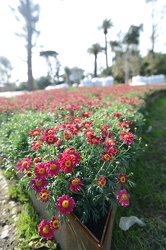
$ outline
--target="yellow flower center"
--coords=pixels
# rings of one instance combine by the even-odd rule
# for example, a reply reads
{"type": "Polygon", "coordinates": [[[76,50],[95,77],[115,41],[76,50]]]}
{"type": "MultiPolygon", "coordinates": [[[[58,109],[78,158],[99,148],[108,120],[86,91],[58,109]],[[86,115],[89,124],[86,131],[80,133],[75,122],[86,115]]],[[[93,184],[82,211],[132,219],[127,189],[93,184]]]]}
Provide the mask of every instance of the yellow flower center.
{"type": "Polygon", "coordinates": [[[51,164],[50,166],[50,170],[55,170],[57,168],[56,164],[51,164]]]}
{"type": "Polygon", "coordinates": [[[22,163],[22,167],[26,167],[28,163],[29,162],[25,161],[22,163]]]}
{"type": "Polygon", "coordinates": [[[125,139],[129,138],[129,135],[125,134],[127,135],[124,135],[124,138],[127,138],[125,139]]]}
{"type": "Polygon", "coordinates": [[[123,177],[120,177],[120,180],[123,184],[126,180],[126,179],[123,175],[123,177]]]}
{"type": "Polygon", "coordinates": [[[43,200],[47,200],[48,197],[48,193],[42,193],[42,198],[43,200]]]}
{"type": "Polygon", "coordinates": [[[52,134],[53,131],[52,130],[48,130],[47,134],[48,132],[48,134],[52,134]]]}
{"type": "Polygon", "coordinates": [[[47,225],[46,224],[43,228],[43,232],[46,234],[50,233],[49,232],[49,226],[47,225]]]}
{"type": "Polygon", "coordinates": [[[77,181],[79,180],[72,180],[72,184],[73,186],[77,186],[79,182],[77,181]]]}
{"type": "Polygon", "coordinates": [[[65,163],[65,165],[67,168],[71,167],[71,161],[69,160],[68,159],[65,163]]]}
{"type": "Polygon", "coordinates": [[[128,196],[126,194],[122,194],[121,199],[123,200],[127,200],[128,198],[128,196]]]}
{"type": "Polygon", "coordinates": [[[45,168],[40,168],[39,172],[40,174],[44,174],[45,172],[45,168]]]}
{"type": "Polygon", "coordinates": [[[62,203],[62,207],[67,208],[69,207],[69,201],[68,200],[64,200],[62,203]]]}
{"type": "Polygon", "coordinates": [[[41,181],[37,181],[36,184],[36,186],[41,186],[42,184],[42,179],[41,181]]]}
{"type": "Polygon", "coordinates": [[[104,157],[104,159],[109,160],[110,158],[111,157],[107,154],[105,154],[104,157]]]}
{"type": "Polygon", "coordinates": [[[59,220],[54,220],[52,223],[52,225],[55,229],[59,227],[60,223],[59,220]]]}
{"type": "Polygon", "coordinates": [[[40,133],[38,131],[33,131],[35,132],[32,134],[37,135],[40,133]]]}
{"type": "Polygon", "coordinates": [[[49,142],[53,142],[53,138],[49,138],[48,141],[49,142]]]}

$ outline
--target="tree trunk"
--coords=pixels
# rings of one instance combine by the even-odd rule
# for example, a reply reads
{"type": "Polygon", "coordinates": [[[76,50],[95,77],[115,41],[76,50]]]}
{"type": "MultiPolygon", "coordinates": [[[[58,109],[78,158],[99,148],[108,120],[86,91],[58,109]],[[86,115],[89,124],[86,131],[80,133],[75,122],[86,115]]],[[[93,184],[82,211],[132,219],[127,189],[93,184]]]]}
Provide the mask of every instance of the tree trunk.
{"type": "Polygon", "coordinates": [[[94,77],[97,77],[97,55],[95,55],[94,69],[94,77]]]}
{"type": "Polygon", "coordinates": [[[106,67],[108,70],[108,61],[107,48],[107,35],[105,33],[105,51],[106,63],[106,67]]]}
{"type": "Polygon", "coordinates": [[[33,30],[32,32],[31,17],[30,4],[29,0],[27,0],[28,18],[29,24],[27,28],[28,28],[28,37],[27,42],[28,40],[27,49],[27,57],[28,73],[28,89],[29,91],[33,91],[34,89],[34,83],[32,71],[32,36],[33,30]]]}

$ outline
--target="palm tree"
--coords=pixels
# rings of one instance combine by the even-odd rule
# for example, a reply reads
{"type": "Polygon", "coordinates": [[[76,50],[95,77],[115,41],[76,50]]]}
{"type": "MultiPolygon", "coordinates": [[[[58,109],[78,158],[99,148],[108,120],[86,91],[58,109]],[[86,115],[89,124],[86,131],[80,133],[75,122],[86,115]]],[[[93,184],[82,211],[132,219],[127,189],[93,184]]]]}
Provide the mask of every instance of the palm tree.
{"type": "Polygon", "coordinates": [[[111,20],[112,19],[105,19],[103,22],[101,27],[98,28],[101,29],[102,29],[104,33],[105,37],[105,51],[106,63],[106,67],[108,70],[108,63],[107,48],[107,38],[108,28],[109,30],[112,26],[113,28],[113,24],[111,20]]]}
{"type": "Polygon", "coordinates": [[[129,76],[129,53],[135,51],[137,51],[137,48],[139,44],[139,41],[140,33],[143,29],[143,24],[141,24],[138,26],[131,25],[126,35],[124,36],[123,43],[126,44],[125,61],[125,84],[128,84],[129,76]]]}
{"type": "Polygon", "coordinates": [[[100,52],[102,52],[103,48],[101,47],[99,43],[95,43],[97,44],[94,44],[87,50],[89,54],[93,54],[95,56],[94,67],[94,77],[97,77],[97,57],[100,52]]]}

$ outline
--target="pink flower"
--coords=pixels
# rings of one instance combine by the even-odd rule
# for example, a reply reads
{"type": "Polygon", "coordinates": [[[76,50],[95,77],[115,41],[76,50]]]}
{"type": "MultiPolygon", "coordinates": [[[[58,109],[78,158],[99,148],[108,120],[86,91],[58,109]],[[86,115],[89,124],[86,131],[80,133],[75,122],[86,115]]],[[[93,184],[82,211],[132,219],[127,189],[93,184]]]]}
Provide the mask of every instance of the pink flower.
{"type": "Polygon", "coordinates": [[[57,203],[56,204],[58,209],[60,213],[65,214],[72,212],[75,205],[74,199],[73,198],[69,196],[64,194],[65,195],[63,195],[57,199],[57,203]]]}
{"type": "Polygon", "coordinates": [[[40,149],[42,145],[42,142],[40,141],[36,141],[32,142],[32,149],[35,150],[40,149]]]}
{"type": "Polygon", "coordinates": [[[51,134],[49,134],[45,136],[44,139],[46,143],[50,145],[51,144],[55,144],[56,143],[58,139],[55,135],[51,134]]]}
{"type": "Polygon", "coordinates": [[[40,193],[39,194],[40,200],[43,202],[47,202],[49,200],[50,192],[50,191],[46,189],[42,189],[40,193]]]}
{"type": "Polygon", "coordinates": [[[39,163],[35,166],[34,171],[34,172],[36,176],[36,178],[41,179],[46,178],[48,175],[45,163],[39,163]]]}
{"type": "Polygon", "coordinates": [[[82,184],[83,185],[84,185],[80,179],[78,178],[74,178],[74,179],[70,181],[70,190],[76,192],[78,192],[80,189],[82,184]]]}
{"type": "Polygon", "coordinates": [[[120,134],[120,138],[125,144],[129,145],[132,144],[132,143],[134,139],[134,134],[133,134],[129,132],[123,132],[120,134]]]}
{"type": "Polygon", "coordinates": [[[112,153],[108,152],[104,152],[100,154],[101,157],[103,161],[111,161],[113,157],[112,158],[112,153]]]}
{"type": "Polygon", "coordinates": [[[29,170],[31,165],[32,165],[32,161],[31,158],[24,158],[21,162],[17,162],[17,164],[16,164],[18,167],[18,171],[23,172],[26,170],[27,172],[29,170]]]}
{"type": "Polygon", "coordinates": [[[60,164],[58,160],[51,160],[45,163],[45,164],[47,171],[48,175],[51,176],[57,176],[60,170],[60,164]]]}
{"type": "Polygon", "coordinates": [[[52,226],[51,222],[47,221],[45,219],[41,221],[38,227],[38,232],[41,236],[47,240],[51,239],[54,235],[54,230],[52,226]]]}
{"type": "Polygon", "coordinates": [[[122,174],[119,174],[118,178],[119,184],[123,185],[128,183],[127,182],[128,179],[126,175],[121,173],[122,174]]]}
{"type": "Polygon", "coordinates": [[[106,184],[106,178],[102,176],[100,177],[99,178],[97,182],[100,187],[104,187],[106,184]]]}
{"type": "Polygon", "coordinates": [[[125,206],[129,206],[129,200],[130,196],[124,188],[123,190],[119,190],[116,197],[119,201],[121,205],[127,207],[125,206]]]}
{"type": "Polygon", "coordinates": [[[41,128],[38,128],[31,130],[29,133],[30,136],[38,136],[42,131],[42,129],[41,128]]]}
{"type": "Polygon", "coordinates": [[[36,189],[34,190],[38,193],[42,191],[42,189],[48,185],[48,180],[46,179],[32,179],[31,181],[32,189],[36,189]]]}

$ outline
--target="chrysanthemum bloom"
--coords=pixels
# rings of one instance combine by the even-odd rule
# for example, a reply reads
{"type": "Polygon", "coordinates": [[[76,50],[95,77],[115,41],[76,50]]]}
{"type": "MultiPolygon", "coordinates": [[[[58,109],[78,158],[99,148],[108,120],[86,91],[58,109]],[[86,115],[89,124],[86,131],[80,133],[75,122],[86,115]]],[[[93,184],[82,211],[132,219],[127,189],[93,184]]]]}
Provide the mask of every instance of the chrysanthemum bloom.
{"type": "Polygon", "coordinates": [[[47,240],[51,239],[54,235],[54,230],[52,226],[52,223],[48,221],[46,221],[45,219],[41,221],[38,227],[38,232],[41,236],[47,240]]]}
{"type": "Polygon", "coordinates": [[[104,187],[106,184],[106,178],[102,176],[100,177],[99,178],[97,182],[100,187],[104,187]]]}
{"type": "Polygon", "coordinates": [[[100,126],[101,132],[103,138],[110,137],[112,136],[112,131],[111,133],[109,124],[105,124],[104,126],[100,126]]]}
{"type": "Polygon", "coordinates": [[[92,122],[88,121],[82,123],[82,127],[87,129],[91,127],[92,127],[92,122]]]}
{"type": "Polygon", "coordinates": [[[118,153],[119,151],[116,146],[111,146],[107,148],[107,152],[108,152],[113,155],[119,154],[118,153]]]}
{"type": "Polygon", "coordinates": [[[113,116],[117,117],[121,117],[122,115],[122,114],[118,112],[114,112],[113,115],[113,116]]]}
{"type": "Polygon", "coordinates": [[[132,144],[132,143],[134,139],[134,134],[133,134],[129,132],[123,132],[120,134],[120,138],[125,144],[129,145],[132,144]]]}
{"type": "Polygon", "coordinates": [[[77,125],[79,124],[73,124],[75,125],[71,125],[73,126],[68,130],[74,135],[78,134],[81,130],[79,126],[77,125]]]}
{"type": "Polygon", "coordinates": [[[70,140],[72,138],[72,134],[70,132],[66,131],[64,133],[64,139],[66,140],[70,140]]]}
{"type": "Polygon", "coordinates": [[[48,175],[46,167],[46,164],[44,163],[39,163],[35,166],[34,171],[34,172],[36,176],[36,178],[41,179],[43,179],[47,177],[48,175]]]}
{"type": "Polygon", "coordinates": [[[81,182],[80,178],[74,178],[74,179],[70,181],[70,190],[76,192],[78,192],[80,189],[82,184],[83,185],[84,185],[82,181],[81,182]]]}
{"type": "Polygon", "coordinates": [[[88,143],[92,145],[94,144],[99,145],[101,142],[101,138],[93,135],[89,135],[87,138],[88,143]]]}
{"type": "Polygon", "coordinates": [[[119,174],[118,178],[119,184],[123,185],[127,184],[128,178],[126,175],[121,173],[122,174],[119,174]]]}
{"type": "Polygon", "coordinates": [[[41,157],[35,157],[33,160],[34,163],[38,163],[42,161],[41,157]]]}
{"type": "Polygon", "coordinates": [[[72,212],[74,208],[75,204],[74,200],[73,198],[69,196],[64,194],[65,195],[63,195],[57,199],[57,203],[56,204],[58,209],[61,214],[68,214],[72,212]]]}
{"type": "Polygon", "coordinates": [[[84,117],[88,118],[92,113],[92,111],[85,111],[83,112],[82,113],[82,117],[84,117]]]}
{"type": "Polygon", "coordinates": [[[22,172],[27,171],[29,170],[31,165],[32,165],[32,161],[31,158],[24,158],[21,162],[17,162],[17,164],[16,164],[18,167],[18,171],[22,172]]]}
{"type": "Polygon", "coordinates": [[[72,122],[67,122],[61,125],[62,129],[70,129],[72,125],[72,122]]]}
{"type": "Polygon", "coordinates": [[[83,118],[73,117],[72,120],[73,123],[81,123],[82,119],[83,118]]]}
{"type": "Polygon", "coordinates": [[[32,179],[30,182],[32,186],[32,190],[33,188],[37,193],[41,192],[43,188],[45,188],[48,184],[48,180],[46,179],[32,179]]]}
{"type": "Polygon", "coordinates": [[[57,176],[60,170],[60,164],[58,160],[51,160],[45,163],[45,164],[47,171],[48,175],[51,176],[57,176]]]}
{"type": "Polygon", "coordinates": [[[129,122],[120,122],[118,125],[119,128],[126,129],[124,128],[129,128],[129,122]]]}
{"type": "Polygon", "coordinates": [[[73,156],[73,161],[75,161],[75,164],[79,164],[81,160],[81,157],[79,153],[72,148],[66,148],[62,154],[59,154],[59,159],[61,159],[67,154],[71,156],[72,158],[73,156]]]}
{"type": "Polygon", "coordinates": [[[47,135],[46,134],[45,138],[44,138],[46,143],[50,145],[51,144],[55,144],[58,139],[55,135],[51,134],[47,135]]]}
{"type": "Polygon", "coordinates": [[[65,154],[60,160],[59,158],[60,165],[60,169],[66,173],[71,173],[73,168],[75,167],[76,163],[75,159],[73,159],[75,158],[69,155],[70,154],[65,154]]]}
{"type": "Polygon", "coordinates": [[[42,189],[40,193],[39,194],[40,200],[43,202],[47,202],[49,199],[50,195],[50,191],[46,189],[42,189]]]}
{"type": "Polygon", "coordinates": [[[54,134],[56,130],[55,128],[47,128],[46,130],[45,128],[44,134],[45,136],[50,134],[54,134]]]}
{"type": "Polygon", "coordinates": [[[129,200],[130,196],[124,188],[123,190],[119,190],[116,197],[119,201],[119,203],[123,206],[129,206],[130,204],[129,205],[129,200]]]}
{"type": "Polygon", "coordinates": [[[105,142],[106,149],[107,148],[111,146],[115,146],[116,144],[116,140],[115,140],[111,138],[107,138],[105,142]]]}
{"type": "Polygon", "coordinates": [[[55,217],[52,217],[51,223],[54,230],[58,230],[60,225],[60,222],[59,218],[58,218],[54,216],[55,217]]]}
{"type": "Polygon", "coordinates": [[[85,130],[84,133],[86,136],[94,135],[94,130],[92,129],[88,130],[85,130]]]}
{"type": "Polygon", "coordinates": [[[38,128],[31,130],[29,133],[30,136],[37,136],[41,134],[42,130],[41,128],[38,128]]]}
{"type": "Polygon", "coordinates": [[[107,152],[102,152],[100,155],[103,161],[111,161],[112,159],[113,158],[111,153],[107,152]]]}
{"type": "Polygon", "coordinates": [[[32,149],[35,150],[40,149],[42,145],[42,142],[40,141],[36,141],[32,142],[32,149]]]}

